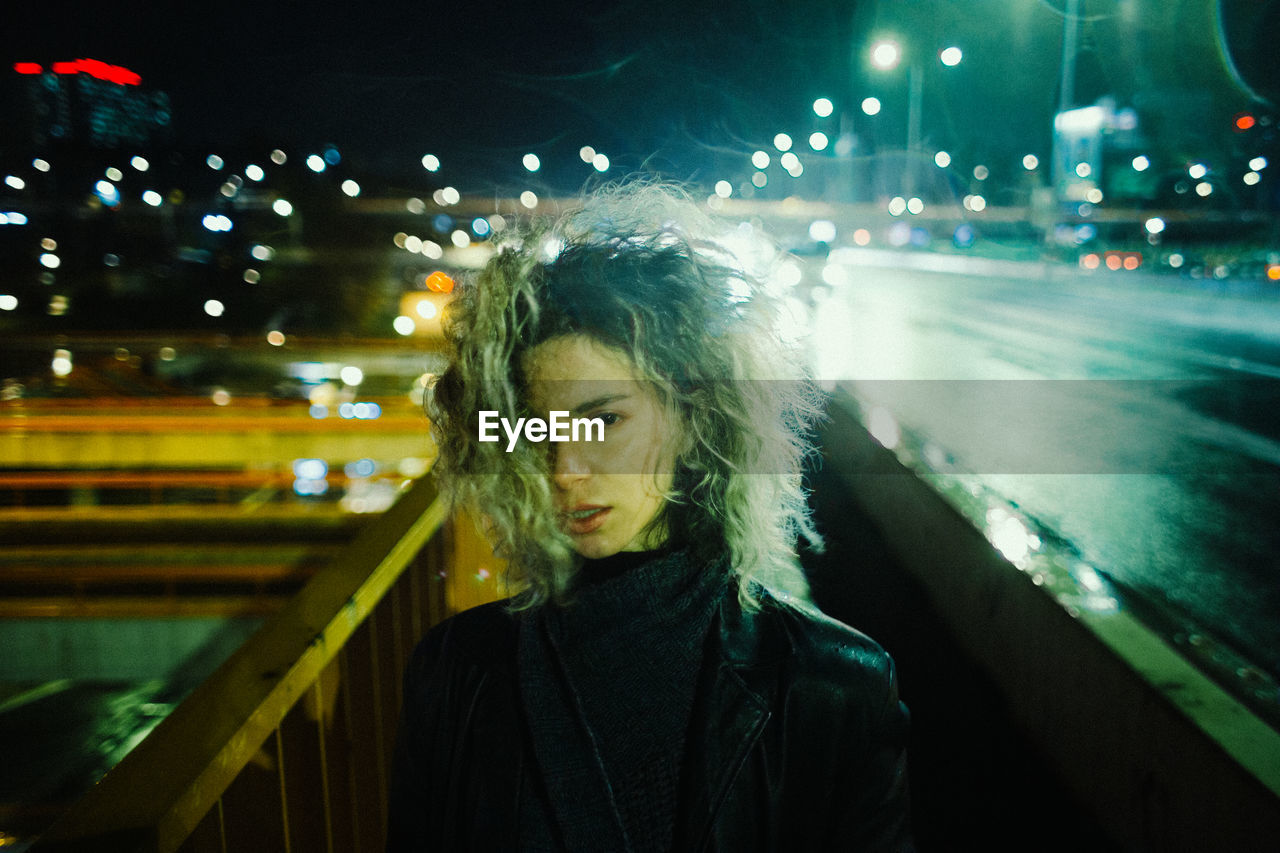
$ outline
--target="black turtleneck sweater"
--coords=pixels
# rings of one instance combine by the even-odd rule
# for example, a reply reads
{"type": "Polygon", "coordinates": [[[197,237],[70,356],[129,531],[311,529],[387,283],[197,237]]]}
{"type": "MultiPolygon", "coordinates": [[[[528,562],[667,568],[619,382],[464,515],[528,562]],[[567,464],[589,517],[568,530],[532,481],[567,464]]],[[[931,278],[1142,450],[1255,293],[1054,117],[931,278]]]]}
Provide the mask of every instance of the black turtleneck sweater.
{"type": "Polygon", "coordinates": [[[576,839],[593,839],[596,847],[610,839],[621,841],[630,852],[669,850],[674,829],[681,762],[704,642],[716,605],[727,588],[725,566],[691,565],[686,551],[622,553],[598,561],[584,561],[572,605],[543,608],[521,637],[521,683],[538,763],[563,840],[572,848],[576,839]]]}

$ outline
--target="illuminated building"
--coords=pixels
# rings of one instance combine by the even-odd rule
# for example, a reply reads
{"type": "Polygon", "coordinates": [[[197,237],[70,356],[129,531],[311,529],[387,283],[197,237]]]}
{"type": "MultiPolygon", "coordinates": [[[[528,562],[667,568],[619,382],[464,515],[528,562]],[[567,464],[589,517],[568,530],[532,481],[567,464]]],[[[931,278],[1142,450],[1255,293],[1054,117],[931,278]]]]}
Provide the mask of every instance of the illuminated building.
{"type": "Polygon", "coordinates": [[[47,66],[32,62],[16,62],[12,68],[11,85],[16,83],[17,135],[27,138],[13,140],[43,148],[50,145],[64,145],[107,150],[136,149],[169,142],[172,128],[171,108],[168,93],[144,89],[140,75],[125,68],[92,59],[54,62],[47,66]]]}

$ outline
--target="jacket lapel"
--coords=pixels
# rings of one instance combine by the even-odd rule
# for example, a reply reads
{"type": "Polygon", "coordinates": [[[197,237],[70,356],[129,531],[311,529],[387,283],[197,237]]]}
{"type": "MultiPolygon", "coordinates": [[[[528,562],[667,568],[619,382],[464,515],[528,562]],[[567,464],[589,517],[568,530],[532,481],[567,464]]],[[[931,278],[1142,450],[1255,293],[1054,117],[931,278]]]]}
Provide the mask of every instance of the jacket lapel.
{"type": "Polygon", "coordinates": [[[708,847],[718,815],[741,769],[759,740],[770,717],[769,695],[778,677],[777,659],[790,652],[784,637],[759,635],[759,621],[754,614],[742,614],[735,590],[724,597],[719,618],[711,631],[695,698],[685,754],[689,757],[683,771],[674,845],[676,850],[704,851],[708,847]]]}

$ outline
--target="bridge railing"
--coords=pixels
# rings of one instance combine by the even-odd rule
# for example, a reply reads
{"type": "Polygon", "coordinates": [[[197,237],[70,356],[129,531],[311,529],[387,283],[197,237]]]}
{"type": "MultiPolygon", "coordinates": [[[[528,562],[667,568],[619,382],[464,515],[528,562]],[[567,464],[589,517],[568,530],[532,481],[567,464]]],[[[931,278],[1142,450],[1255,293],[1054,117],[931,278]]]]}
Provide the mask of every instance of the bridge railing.
{"type": "Polygon", "coordinates": [[[68,850],[121,851],[362,851],[382,848],[388,772],[400,702],[402,672],[412,646],[427,628],[460,603],[445,591],[451,571],[478,558],[472,525],[450,521],[430,479],[419,480],[386,513],[366,526],[348,547],[168,717],[31,848],[34,853],[68,850]]]}

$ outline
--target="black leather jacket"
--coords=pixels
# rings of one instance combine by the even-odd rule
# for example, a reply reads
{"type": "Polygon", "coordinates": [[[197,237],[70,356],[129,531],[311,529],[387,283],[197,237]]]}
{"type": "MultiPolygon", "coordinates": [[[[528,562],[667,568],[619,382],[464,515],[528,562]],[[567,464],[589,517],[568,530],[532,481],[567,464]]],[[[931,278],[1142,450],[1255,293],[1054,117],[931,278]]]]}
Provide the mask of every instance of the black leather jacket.
{"type": "MultiPolygon", "coordinates": [[[[678,851],[910,851],[905,756],[908,712],[898,699],[892,660],[873,641],[843,624],[781,605],[766,594],[758,611],[744,611],[733,593],[724,596],[712,626],[694,699],[673,846],[678,851]]],[[[388,831],[388,851],[519,851],[518,819],[527,762],[532,762],[515,670],[518,621],[500,602],[468,610],[436,626],[418,645],[406,673],[405,696],[393,772],[388,831]]]]}

